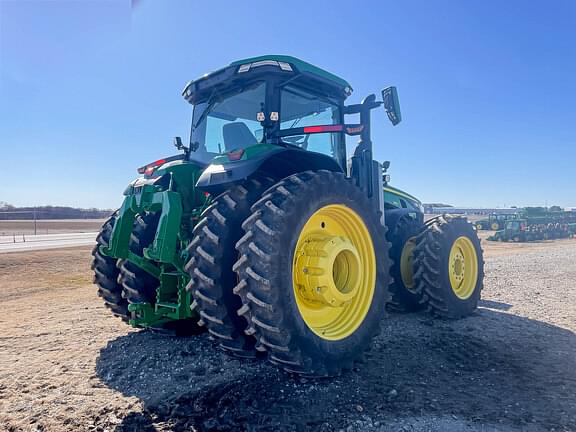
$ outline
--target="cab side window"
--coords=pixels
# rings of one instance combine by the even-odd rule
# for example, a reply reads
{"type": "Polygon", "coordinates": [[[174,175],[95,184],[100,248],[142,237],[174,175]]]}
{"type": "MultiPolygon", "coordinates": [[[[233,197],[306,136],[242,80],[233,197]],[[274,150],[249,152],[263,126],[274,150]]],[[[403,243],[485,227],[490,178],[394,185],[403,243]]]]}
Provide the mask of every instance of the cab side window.
{"type": "MultiPolygon", "coordinates": [[[[340,122],[340,110],[337,104],[325,99],[318,99],[318,97],[298,88],[287,86],[282,90],[281,97],[281,124],[280,126],[282,130],[310,126],[336,124],[340,122]]],[[[284,140],[307,150],[324,154],[332,157],[336,156],[342,139],[341,134],[335,133],[321,133],[319,134],[312,134],[294,137],[288,137],[284,140]]]]}
{"type": "Polygon", "coordinates": [[[403,207],[400,198],[396,195],[392,193],[385,191],[384,194],[385,208],[392,209],[396,209],[401,208],[403,207]]]}

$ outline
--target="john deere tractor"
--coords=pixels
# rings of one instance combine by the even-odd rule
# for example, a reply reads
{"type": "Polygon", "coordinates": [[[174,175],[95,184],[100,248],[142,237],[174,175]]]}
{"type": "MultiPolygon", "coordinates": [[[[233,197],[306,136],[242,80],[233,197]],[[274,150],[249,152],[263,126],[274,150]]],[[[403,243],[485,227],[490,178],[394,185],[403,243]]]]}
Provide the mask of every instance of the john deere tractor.
{"type": "Polygon", "coordinates": [[[509,214],[495,213],[491,213],[488,218],[481,219],[475,222],[477,230],[488,230],[497,231],[503,229],[507,221],[514,220],[518,218],[518,213],[509,214]]]}
{"type": "Polygon", "coordinates": [[[175,145],[182,153],[150,163],[138,170],[141,175],[127,186],[122,207],[103,225],[94,253],[93,269],[99,293],[112,312],[135,327],[195,331],[205,327],[221,348],[240,357],[264,357],[291,373],[330,377],[350,367],[378,331],[387,304],[394,309],[411,310],[424,308],[441,317],[460,318],[475,310],[483,283],[483,262],[480,244],[473,227],[463,218],[442,216],[424,223],[420,203],[411,196],[388,186],[387,168],[373,159],[370,112],[382,105],[394,126],[402,120],[395,86],[382,90],[380,99],[370,94],[360,104],[344,104],[353,89],[345,80],[294,57],[272,55],[241,60],[187,84],[182,95],[194,107],[189,145],[175,137],[175,145]],[[360,138],[352,155],[346,155],[346,135],[360,138]],[[344,121],[350,114],[358,119],[354,124],[344,121]],[[391,200],[384,200],[384,186],[391,200]]]}

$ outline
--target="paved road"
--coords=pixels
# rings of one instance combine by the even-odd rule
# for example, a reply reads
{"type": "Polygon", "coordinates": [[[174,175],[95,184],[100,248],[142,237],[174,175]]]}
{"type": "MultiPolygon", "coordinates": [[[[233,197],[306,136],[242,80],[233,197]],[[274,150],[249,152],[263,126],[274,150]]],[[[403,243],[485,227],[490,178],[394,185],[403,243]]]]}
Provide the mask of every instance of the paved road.
{"type": "Polygon", "coordinates": [[[0,253],[23,251],[32,251],[37,250],[61,248],[77,246],[90,245],[95,243],[97,232],[91,232],[87,233],[77,233],[57,234],[35,235],[0,236],[0,253]]]}

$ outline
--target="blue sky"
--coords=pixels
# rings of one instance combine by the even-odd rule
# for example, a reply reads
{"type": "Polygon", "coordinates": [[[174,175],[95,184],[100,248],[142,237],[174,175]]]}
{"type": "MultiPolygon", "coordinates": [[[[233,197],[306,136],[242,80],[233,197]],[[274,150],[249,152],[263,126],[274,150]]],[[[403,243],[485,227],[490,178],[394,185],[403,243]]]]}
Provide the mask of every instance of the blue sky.
{"type": "Polygon", "coordinates": [[[179,95],[186,82],[240,58],[269,53],[292,54],[346,78],[355,88],[351,103],[390,84],[398,86],[404,122],[393,129],[382,110],[374,113],[373,138],[377,160],[391,160],[392,183],[427,201],[438,201],[467,206],[550,205],[576,206],[576,3],[571,1],[477,1],[344,2],[328,1],[254,2],[221,1],[217,2],[141,0],[134,9],[128,1],[0,0],[0,199],[19,206],[48,204],[111,208],[120,205],[122,191],[142,164],[173,153],[171,136],[188,137],[191,108],[179,95]]]}

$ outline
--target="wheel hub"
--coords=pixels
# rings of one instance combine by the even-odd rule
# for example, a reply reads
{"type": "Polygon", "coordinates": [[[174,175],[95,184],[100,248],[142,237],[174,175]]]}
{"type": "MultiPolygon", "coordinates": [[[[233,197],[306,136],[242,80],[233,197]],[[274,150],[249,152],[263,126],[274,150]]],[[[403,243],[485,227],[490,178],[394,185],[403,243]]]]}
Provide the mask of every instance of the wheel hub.
{"type": "Polygon", "coordinates": [[[292,268],[293,292],[300,316],[307,326],[320,338],[333,341],[343,339],[354,333],[362,323],[371,306],[376,287],[376,258],[371,236],[362,218],[351,208],[341,204],[330,204],[322,207],[312,214],[301,229],[294,251],[292,268]]]}
{"type": "Polygon", "coordinates": [[[405,244],[402,250],[400,262],[401,278],[404,285],[409,291],[413,291],[414,287],[415,287],[413,271],[413,266],[414,250],[416,246],[416,237],[410,237],[405,244]]]}
{"type": "Polygon", "coordinates": [[[459,252],[457,253],[456,253],[453,259],[452,266],[454,274],[455,279],[459,282],[463,280],[465,272],[465,263],[463,255],[459,252]]]}
{"type": "Polygon", "coordinates": [[[339,236],[324,236],[318,235],[305,240],[298,251],[295,266],[295,276],[301,296],[309,301],[336,308],[350,303],[359,291],[361,279],[360,275],[361,261],[357,250],[349,239],[339,236]]]}

